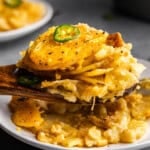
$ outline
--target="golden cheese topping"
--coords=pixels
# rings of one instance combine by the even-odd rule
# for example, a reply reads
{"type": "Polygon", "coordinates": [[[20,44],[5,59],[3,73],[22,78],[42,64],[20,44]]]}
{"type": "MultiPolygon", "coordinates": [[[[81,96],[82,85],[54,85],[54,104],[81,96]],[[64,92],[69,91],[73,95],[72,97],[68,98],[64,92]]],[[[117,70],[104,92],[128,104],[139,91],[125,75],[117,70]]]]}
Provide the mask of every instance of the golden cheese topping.
{"type": "Polygon", "coordinates": [[[80,31],[80,33],[79,37],[73,40],[63,43],[56,42],[53,38],[54,30],[55,32],[56,27],[52,27],[48,29],[45,33],[41,34],[30,46],[27,51],[25,56],[21,62],[21,66],[30,68],[36,70],[51,70],[62,69],[62,70],[66,69],[70,69],[75,66],[79,66],[83,64],[86,60],[83,60],[89,57],[93,54],[97,52],[106,42],[106,41],[108,34],[103,32],[102,30],[97,30],[93,28],[91,28],[87,25],[83,24],[79,24],[75,26],[78,27],[80,31]]]}
{"type": "Polygon", "coordinates": [[[41,113],[38,106],[34,101],[28,100],[23,100],[23,98],[14,97],[11,104],[10,103],[10,107],[13,112],[12,119],[14,123],[18,126],[23,127],[38,127],[43,121],[43,117],[42,119],[41,113]]]}

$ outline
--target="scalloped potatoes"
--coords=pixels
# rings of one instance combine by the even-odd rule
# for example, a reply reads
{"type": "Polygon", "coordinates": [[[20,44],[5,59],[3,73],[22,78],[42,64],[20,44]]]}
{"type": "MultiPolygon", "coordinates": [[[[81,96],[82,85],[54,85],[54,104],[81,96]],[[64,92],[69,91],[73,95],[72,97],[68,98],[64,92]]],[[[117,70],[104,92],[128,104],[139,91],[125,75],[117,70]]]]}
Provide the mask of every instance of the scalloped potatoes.
{"type": "MultiPolygon", "coordinates": [[[[138,79],[142,71],[145,69],[143,65],[138,63],[136,58],[133,57],[131,53],[132,44],[124,41],[120,33],[115,33],[111,34],[95,28],[83,23],[79,23],[73,26],[80,30],[80,35],[75,39],[70,40],[66,42],[61,42],[55,41],[54,36],[57,26],[50,27],[47,31],[40,35],[33,41],[30,44],[27,50],[23,52],[23,56],[17,64],[19,68],[23,68],[31,72],[37,76],[41,76],[45,78],[41,83],[41,88],[44,89],[53,94],[58,94],[64,97],[67,101],[72,102],[76,102],[77,100],[89,102],[94,101],[94,99],[99,99],[104,102],[108,100],[113,100],[117,97],[123,95],[125,91],[131,88],[138,83],[138,79]]],[[[65,30],[61,33],[65,35],[65,30]]]]}
{"type": "Polygon", "coordinates": [[[147,120],[150,116],[150,110],[149,112],[150,104],[150,96],[143,96],[137,93],[132,93],[132,94],[123,98],[119,99],[118,101],[95,105],[94,111],[91,111],[91,105],[82,104],[62,104],[48,103],[40,101],[33,99],[27,99],[23,101],[17,97],[13,97],[13,98],[9,105],[12,111],[12,119],[15,124],[28,130],[34,134],[37,140],[47,143],[60,145],[66,147],[101,147],[109,144],[124,143],[130,143],[134,142],[143,137],[146,132],[147,128],[147,120]]]}

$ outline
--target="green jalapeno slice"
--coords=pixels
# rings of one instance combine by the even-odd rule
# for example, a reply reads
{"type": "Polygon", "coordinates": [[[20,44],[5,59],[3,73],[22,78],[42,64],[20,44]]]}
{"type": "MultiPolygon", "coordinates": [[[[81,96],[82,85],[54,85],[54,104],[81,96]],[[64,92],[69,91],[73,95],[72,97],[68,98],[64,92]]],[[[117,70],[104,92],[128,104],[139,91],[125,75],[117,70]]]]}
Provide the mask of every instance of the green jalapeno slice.
{"type": "Polygon", "coordinates": [[[70,24],[65,24],[61,25],[57,27],[56,28],[53,35],[54,40],[58,42],[63,42],[61,43],[66,42],[67,42],[67,41],[75,39],[79,36],[80,32],[79,28],[74,26],[70,24]]]}
{"type": "Polygon", "coordinates": [[[23,86],[32,87],[37,84],[40,83],[40,79],[39,78],[35,76],[23,75],[21,76],[19,76],[18,80],[18,84],[22,85],[23,86]]]}
{"type": "Polygon", "coordinates": [[[22,0],[4,0],[4,4],[10,7],[18,7],[22,2],[22,0]]]}

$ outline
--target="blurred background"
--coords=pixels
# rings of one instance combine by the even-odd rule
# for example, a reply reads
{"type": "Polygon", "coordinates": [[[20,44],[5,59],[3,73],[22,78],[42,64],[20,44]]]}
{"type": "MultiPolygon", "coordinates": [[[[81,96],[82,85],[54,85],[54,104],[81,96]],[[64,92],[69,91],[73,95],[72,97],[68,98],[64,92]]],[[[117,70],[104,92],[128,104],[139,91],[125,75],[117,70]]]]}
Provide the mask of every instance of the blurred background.
{"type": "MultiPolygon", "coordinates": [[[[144,2],[150,3],[150,0],[127,0],[125,1],[115,0],[61,0],[46,0],[53,6],[54,10],[53,18],[45,25],[38,30],[28,35],[12,41],[6,42],[0,42],[0,64],[11,63],[15,62],[19,57],[19,53],[22,49],[26,49],[30,40],[34,40],[35,37],[40,33],[41,33],[51,26],[63,23],[70,23],[74,24],[80,22],[88,23],[90,25],[107,31],[111,33],[114,32],[121,32],[126,42],[130,42],[133,44],[133,48],[132,52],[136,57],[146,59],[150,59],[150,20],[150,7],[148,10],[149,5],[144,4],[144,2]]],[[[43,1],[45,0],[40,0],[43,1]]]]}
{"type": "MultiPolygon", "coordinates": [[[[32,33],[20,38],[10,41],[4,42],[0,42],[0,65],[7,64],[15,63],[20,57],[19,52],[24,49],[28,48],[29,41],[33,40],[41,33],[45,31],[49,26],[56,25],[64,23],[68,23],[75,24],[79,22],[86,23],[97,28],[102,29],[106,31],[111,33],[116,32],[121,32],[123,37],[126,42],[132,42],[133,46],[132,52],[135,57],[143,59],[150,60],[150,0],[123,0],[125,1],[117,0],[47,0],[47,2],[53,6],[54,12],[53,16],[50,21],[39,29],[32,33]]],[[[22,150],[24,149],[33,150],[33,148],[24,144],[24,145],[20,142],[13,139],[2,131],[0,131],[0,138],[2,145],[10,147],[13,146],[14,149],[18,149],[21,147],[22,150]]],[[[45,0],[40,0],[43,1],[45,0]]]]}

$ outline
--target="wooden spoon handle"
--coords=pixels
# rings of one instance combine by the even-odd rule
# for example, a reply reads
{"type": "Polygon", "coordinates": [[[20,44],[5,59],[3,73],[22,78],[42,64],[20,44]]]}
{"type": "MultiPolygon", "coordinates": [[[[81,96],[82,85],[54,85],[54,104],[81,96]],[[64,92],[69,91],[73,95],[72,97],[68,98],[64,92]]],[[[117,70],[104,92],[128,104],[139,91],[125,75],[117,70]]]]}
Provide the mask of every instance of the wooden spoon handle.
{"type": "Polygon", "coordinates": [[[53,103],[51,102],[67,103],[67,101],[66,101],[61,97],[60,96],[51,94],[43,90],[34,89],[26,87],[19,85],[18,85],[17,81],[17,77],[14,73],[14,72],[16,69],[16,65],[12,64],[14,65],[2,66],[0,66],[0,94],[3,95],[9,95],[20,96],[24,97],[37,99],[47,101],[53,103]]]}

